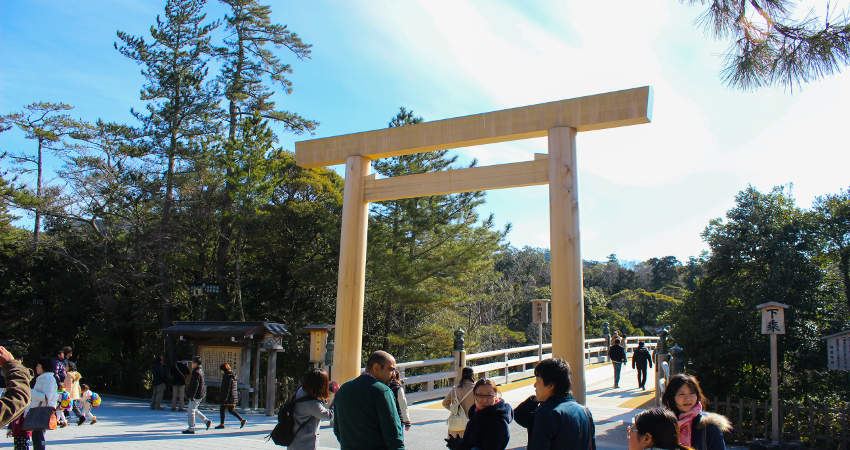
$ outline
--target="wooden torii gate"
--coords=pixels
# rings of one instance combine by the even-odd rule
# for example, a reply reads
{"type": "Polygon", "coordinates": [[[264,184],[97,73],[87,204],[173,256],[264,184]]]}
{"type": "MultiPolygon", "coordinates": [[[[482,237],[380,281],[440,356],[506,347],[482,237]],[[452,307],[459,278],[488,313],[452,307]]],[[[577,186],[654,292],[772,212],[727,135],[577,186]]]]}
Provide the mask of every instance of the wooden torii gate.
{"type": "Polygon", "coordinates": [[[565,359],[573,369],[572,390],[578,402],[585,402],[582,262],[580,253],[575,134],[581,132],[646,123],[651,120],[652,92],[650,86],[399,127],[296,142],[296,162],[300,167],[311,168],[346,163],[343,200],[333,368],[335,380],[342,382],[358,377],[361,368],[368,212],[370,202],[455,193],[549,184],[550,218],[552,336],[552,355],[565,359]],[[372,159],[548,136],[548,154],[539,154],[531,161],[378,179],[370,173],[372,159]]]}

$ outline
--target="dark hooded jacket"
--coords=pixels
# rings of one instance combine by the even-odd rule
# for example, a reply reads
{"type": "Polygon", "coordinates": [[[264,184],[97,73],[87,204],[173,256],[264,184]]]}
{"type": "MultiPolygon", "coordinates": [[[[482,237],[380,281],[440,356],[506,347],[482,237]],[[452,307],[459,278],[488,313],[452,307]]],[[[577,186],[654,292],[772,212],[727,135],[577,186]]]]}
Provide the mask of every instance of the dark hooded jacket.
{"type": "Polygon", "coordinates": [[[231,371],[227,371],[223,373],[220,389],[220,391],[222,398],[222,405],[236,405],[238,402],[238,390],[237,381],[233,372],[231,371]]]}
{"type": "Polygon", "coordinates": [[[572,395],[562,396],[553,396],[540,404],[534,415],[534,427],[529,439],[528,450],[546,450],[550,449],[567,450],[590,450],[595,449],[595,428],[592,416],[587,408],[576,402],[572,395]]]}
{"type": "Polygon", "coordinates": [[[186,396],[190,399],[203,399],[206,395],[206,385],[202,366],[199,366],[192,371],[191,378],[186,389],[186,396]]]}
{"type": "Polygon", "coordinates": [[[511,406],[502,399],[494,405],[478,411],[475,405],[471,407],[468,414],[469,420],[463,436],[461,448],[466,450],[476,448],[483,450],[505,450],[510,439],[509,423],[513,421],[513,412],[511,406]]]}
{"type": "Polygon", "coordinates": [[[632,368],[634,369],[647,370],[647,364],[651,369],[652,365],[652,357],[646,347],[639,347],[634,353],[632,359],[632,368]]]}
{"type": "Polygon", "coordinates": [[[693,419],[692,426],[692,443],[691,447],[697,450],[725,450],[726,447],[723,433],[728,432],[732,429],[731,423],[725,416],[714,413],[702,412],[693,419]]]}
{"type": "Polygon", "coordinates": [[[530,443],[533,430],[535,414],[540,404],[533,394],[517,406],[514,410],[514,418],[518,424],[527,429],[528,438],[530,443]]]}

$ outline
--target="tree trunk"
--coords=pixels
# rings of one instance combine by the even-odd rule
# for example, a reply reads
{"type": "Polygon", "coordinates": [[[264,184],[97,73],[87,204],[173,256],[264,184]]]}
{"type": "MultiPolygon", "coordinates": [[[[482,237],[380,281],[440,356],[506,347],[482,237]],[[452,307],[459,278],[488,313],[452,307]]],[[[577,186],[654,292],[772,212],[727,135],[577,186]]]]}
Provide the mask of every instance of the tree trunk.
{"type": "MultiPolygon", "coordinates": [[[[38,141],[37,164],[37,177],[36,196],[39,202],[41,201],[43,192],[43,142],[40,138],[38,141]]],[[[36,205],[35,212],[33,235],[33,250],[37,248],[39,240],[40,232],[41,214],[39,209],[39,205],[36,205]]]]}
{"type": "Polygon", "coordinates": [[[240,235],[235,246],[235,281],[234,285],[235,289],[235,300],[241,322],[246,320],[244,310],[242,299],[241,284],[241,247],[242,243],[241,238],[242,234],[240,230],[240,235]]]}
{"type": "Polygon", "coordinates": [[[846,248],[841,251],[840,255],[839,266],[844,287],[845,296],[845,300],[847,304],[849,311],[850,309],[850,248],[846,248]]]}
{"type": "MultiPolygon", "coordinates": [[[[164,197],[162,217],[159,233],[159,248],[158,263],[160,286],[160,297],[162,310],[161,325],[163,329],[171,325],[172,317],[172,305],[171,300],[172,290],[170,272],[168,266],[168,255],[170,242],[170,227],[171,211],[173,200],[175,152],[177,144],[176,130],[173,130],[169,149],[166,176],[166,188],[164,197]]],[[[172,339],[165,338],[165,351],[168,361],[174,361],[174,344],[172,339]]]]}
{"type": "MultiPolygon", "coordinates": [[[[228,269],[233,236],[234,221],[231,212],[235,187],[232,181],[233,171],[229,165],[233,163],[234,157],[233,150],[236,146],[238,122],[238,106],[234,95],[237,91],[242,93],[242,77],[241,73],[244,69],[245,56],[244,49],[244,40],[241,28],[236,26],[238,48],[234,72],[229,94],[228,116],[229,130],[226,154],[227,164],[224,191],[224,195],[222,199],[222,217],[217,248],[217,256],[216,275],[221,291],[220,297],[222,305],[226,305],[231,295],[228,283],[228,269]]],[[[239,297],[240,315],[244,318],[244,312],[241,307],[241,295],[237,281],[235,295],[239,297]]]]}

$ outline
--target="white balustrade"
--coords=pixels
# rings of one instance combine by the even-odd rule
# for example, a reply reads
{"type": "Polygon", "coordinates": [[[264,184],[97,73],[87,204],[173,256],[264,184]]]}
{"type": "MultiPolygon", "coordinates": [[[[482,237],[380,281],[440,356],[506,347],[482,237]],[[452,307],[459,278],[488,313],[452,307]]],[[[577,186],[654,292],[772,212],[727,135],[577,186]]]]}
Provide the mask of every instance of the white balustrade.
{"type": "MultiPolygon", "coordinates": [[[[444,398],[456,381],[455,359],[451,357],[426,360],[398,363],[397,367],[404,381],[409,403],[444,398]],[[412,370],[418,373],[407,376],[412,370]]],[[[466,355],[466,365],[473,369],[477,377],[488,376],[492,372],[496,372],[498,383],[503,384],[533,376],[533,367],[538,361],[538,344],[520,347],[488,351],[466,355]]],[[[605,338],[585,339],[585,364],[606,363],[608,347],[605,338]]],[[[659,338],[655,336],[626,337],[626,353],[632,353],[638,346],[638,341],[643,341],[651,352],[657,345],[659,338]]],[[[551,343],[543,345],[543,359],[551,357],[551,343]]]]}

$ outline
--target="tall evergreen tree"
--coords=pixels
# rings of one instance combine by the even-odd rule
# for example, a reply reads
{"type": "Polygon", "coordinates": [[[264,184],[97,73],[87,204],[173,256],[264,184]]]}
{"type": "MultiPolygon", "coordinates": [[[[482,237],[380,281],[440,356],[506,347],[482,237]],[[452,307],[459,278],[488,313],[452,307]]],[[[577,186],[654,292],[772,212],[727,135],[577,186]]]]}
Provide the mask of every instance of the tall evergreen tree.
{"type": "MultiPolygon", "coordinates": [[[[160,281],[161,322],[164,327],[171,323],[173,284],[169,260],[174,248],[172,241],[174,234],[172,219],[174,212],[177,187],[175,177],[178,164],[199,150],[199,138],[215,132],[213,115],[217,108],[216,96],[205,82],[208,72],[207,63],[211,53],[210,34],[216,27],[217,23],[207,23],[203,11],[205,0],[167,0],[163,17],[157,17],[155,25],[150,28],[151,40],[119,31],[117,35],[122,44],[115,43],[115,47],[125,56],[140,64],[146,81],[141,92],[141,99],[147,102],[145,112],[132,111],[141,122],[148,151],[157,158],[158,165],[163,168],[164,187],[160,225],[156,238],[158,246],[158,270],[160,281]]],[[[169,343],[167,349],[170,358],[174,350],[169,343]]]]}
{"type": "Polygon", "coordinates": [[[242,202],[238,183],[258,160],[245,160],[240,157],[256,153],[249,149],[242,149],[246,139],[252,139],[241,134],[245,128],[242,122],[256,116],[282,125],[285,131],[298,134],[312,131],[317,126],[316,122],[289,111],[278,109],[272,99],[275,85],[288,94],[292,92],[293,86],[287,75],[292,74],[292,66],[282,61],[273,50],[283,48],[288,50],[299,59],[309,58],[312,47],[285,26],[271,21],[271,8],[255,0],[221,0],[229,9],[229,13],[225,18],[227,33],[222,45],[215,50],[223,65],[220,81],[224,86],[224,95],[226,102],[225,114],[227,133],[221,160],[224,166],[225,175],[219,236],[218,240],[216,269],[218,282],[223,288],[222,299],[233,298],[240,317],[244,318],[240,281],[235,280],[231,291],[229,274],[239,270],[238,253],[233,255],[232,250],[242,237],[234,235],[237,210],[233,207],[242,202]]]}

